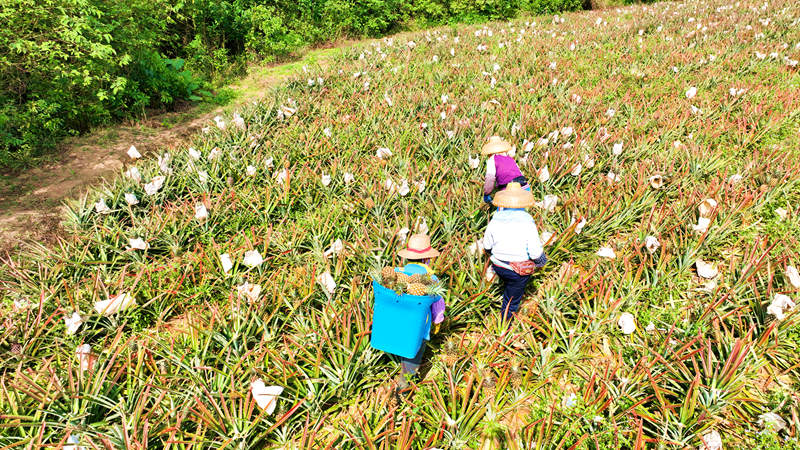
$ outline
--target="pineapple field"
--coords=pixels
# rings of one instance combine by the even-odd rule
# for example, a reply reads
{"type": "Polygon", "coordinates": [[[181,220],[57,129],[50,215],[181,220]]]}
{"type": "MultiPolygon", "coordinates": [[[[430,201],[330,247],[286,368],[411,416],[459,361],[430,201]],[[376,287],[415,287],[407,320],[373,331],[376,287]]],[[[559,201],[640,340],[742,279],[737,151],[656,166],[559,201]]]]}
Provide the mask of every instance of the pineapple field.
{"type": "Polygon", "coordinates": [[[800,429],[800,273],[800,4],[789,0],[707,1],[659,3],[478,25],[445,27],[356,44],[322,66],[304,67],[302,73],[228,117],[217,117],[187,146],[142,157],[133,147],[122,173],[65,206],[64,221],[70,235],[57,245],[30,245],[5,259],[0,274],[0,448],[412,448],[416,449],[507,448],[797,448],[800,429]],[[500,319],[500,288],[489,272],[480,241],[492,211],[482,200],[483,164],[480,148],[492,134],[508,139],[539,203],[532,209],[549,262],[533,276],[517,318],[508,328],[500,319]],[[431,337],[420,377],[407,396],[395,396],[391,386],[398,360],[369,346],[373,307],[372,279],[380,276],[415,293],[444,295],[447,318],[431,337]],[[395,253],[414,232],[427,232],[442,254],[431,263],[441,284],[422,278],[403,280],[384,268],[402,265],[395,253]]]}

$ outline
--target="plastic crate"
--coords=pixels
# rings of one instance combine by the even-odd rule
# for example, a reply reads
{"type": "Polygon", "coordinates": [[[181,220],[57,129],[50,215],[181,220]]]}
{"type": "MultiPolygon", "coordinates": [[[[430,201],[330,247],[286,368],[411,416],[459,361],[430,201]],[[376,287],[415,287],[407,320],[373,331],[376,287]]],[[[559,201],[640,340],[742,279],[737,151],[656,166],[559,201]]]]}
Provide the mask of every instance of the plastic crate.
{"type": "Polygon", "coordinates": [[[406,294],[399,294],[394,291],[383,286],[376,281],[373,281],[374,301],[371,343],[373,348],[407,358],[413,358],[419,350],[430,328],[431,317],[430,310],[431,306],[436,300],[436,296],[417,296],[406,294]]]}

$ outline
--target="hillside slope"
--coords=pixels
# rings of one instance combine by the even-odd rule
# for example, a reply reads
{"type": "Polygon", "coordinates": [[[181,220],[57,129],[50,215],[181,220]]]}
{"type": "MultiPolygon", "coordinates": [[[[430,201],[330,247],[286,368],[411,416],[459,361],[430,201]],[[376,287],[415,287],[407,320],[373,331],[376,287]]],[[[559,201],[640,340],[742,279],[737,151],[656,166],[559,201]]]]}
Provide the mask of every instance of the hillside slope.
{"type": "Polygon", "coordinates": [[[792,1],[773,1],[666,3],[404,35],[350,48],[324,68],[312,67],[265,98],[204,129],[189,146],[145,161],[129,161],[124,174],[70,204],[67,219],[73,238],[58,246],[28,251],[2,268],[3,302],[9,310],[0,337],[0,410],[7,425],[0,429],[0,443],[57,445],[67,440],[116,447],[275,447],[520,448],[532,442],[547,448],[631,448],[712,445],[718,439],[735,448],[793,443],[798,430],[798,316],[793,306],[800,284],[797,230],[800,190],[799,6],[792,1]],[[397,364],[368,345],[372,308],[369,269],[398,262],[394,255],[407,230],[428,229],[443,253],[434,267],[448,286],[446,322],[432,341],[423,380],[406,399],[394,399],[386,390],[397,364]],[[472,162],[486,136],[502,134],[516,144],[518,160],[544,207],[532,211],[547,240],[548,266],[534,277],[520,320],[507,331],[498,322],[497,287],[484,279],[485,257],[474,248],[489,218],[479,195],[483,172],[472,162]],[[282,387],[274,413],[258,408],[250,394],[252,382],[282,387]],[[632,316],[636,330],[625,334],[618,323],[625,312],[632,316]],[[124,308],[106,316],[107,299],[124,308]],[[377,158],[378,148],[390,149],[391,157],[377,158]]]}

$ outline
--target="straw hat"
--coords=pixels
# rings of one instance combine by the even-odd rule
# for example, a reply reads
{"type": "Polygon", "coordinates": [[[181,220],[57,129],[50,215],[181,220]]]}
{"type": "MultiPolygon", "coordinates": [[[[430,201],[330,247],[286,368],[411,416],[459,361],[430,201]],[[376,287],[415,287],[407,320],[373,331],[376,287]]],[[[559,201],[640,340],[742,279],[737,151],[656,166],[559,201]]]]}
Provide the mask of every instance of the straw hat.
{"type": "Polygon", "coordinates": [[[513,148],[508,141],[506,141],[498,136],[493,136],[489,138],[487,143],[483,145],[481,153],[484,155],[489,155],[501,153],[504,153],[511,150],[513,148]]]}
{"type": "Polygon", "coordinates": [[[439,256],[439,252],[431,247],[430,237],[424,234],[416,234],[409,237],[406,249],[398,250],[398,255],[404,258],[411,259],[424,259],[439,256]]]}
{"type": "Polygon", "coordinates": [[[534,203],[534,196],[528,191],[523,189],[519,183],[513,182],[508,184],[506,188],[496,194],[493,200],[493,204],[498,207],[509,208],[524,208],[532,206],[534,203]]]}

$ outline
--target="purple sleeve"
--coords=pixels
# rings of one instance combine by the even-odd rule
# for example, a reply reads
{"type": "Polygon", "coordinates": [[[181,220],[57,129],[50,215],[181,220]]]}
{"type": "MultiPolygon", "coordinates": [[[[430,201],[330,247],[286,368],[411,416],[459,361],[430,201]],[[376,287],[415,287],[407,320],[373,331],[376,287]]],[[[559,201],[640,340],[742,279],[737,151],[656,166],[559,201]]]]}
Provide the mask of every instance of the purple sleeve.
{"type": "Polygon", "coordinates": [[[439,299],[431,305],[431,314],[433,318],[433,323],[436,324],[441,323],[444,319],[444,314],[446,307],[444,300],[441,296],[439,299]]]}

